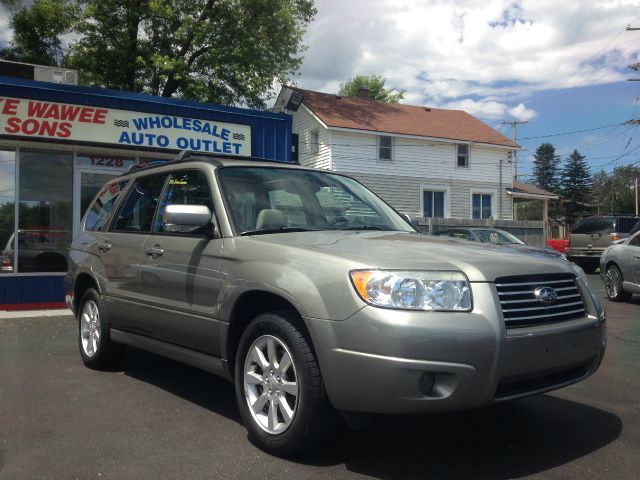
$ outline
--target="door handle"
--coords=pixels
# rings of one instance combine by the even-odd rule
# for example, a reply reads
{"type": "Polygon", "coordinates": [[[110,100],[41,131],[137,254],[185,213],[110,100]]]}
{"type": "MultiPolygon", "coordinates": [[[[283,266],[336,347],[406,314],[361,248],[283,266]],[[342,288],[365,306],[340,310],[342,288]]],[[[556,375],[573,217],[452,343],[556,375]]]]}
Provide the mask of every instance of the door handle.
{"type": "Polygon", "coordinates": [[[146,251],[147,255],[148,255],[153,258],[156,258],[163,255],[164,254],[164,250],[156,246],[157,247],[152,247],[147,249],[146,251]]]}
{"type": "Polygon", "coordinates": [[[640,255],[634,255],[634,259],[640,259],[640,255]]]}
{"type": "Polygon", "coordinates": [[[98,247],[99,251],[104,252],[102,253],[106,252],[112,248],[112,244],[111,243],[107,241],[103,241],[98,247]]]}

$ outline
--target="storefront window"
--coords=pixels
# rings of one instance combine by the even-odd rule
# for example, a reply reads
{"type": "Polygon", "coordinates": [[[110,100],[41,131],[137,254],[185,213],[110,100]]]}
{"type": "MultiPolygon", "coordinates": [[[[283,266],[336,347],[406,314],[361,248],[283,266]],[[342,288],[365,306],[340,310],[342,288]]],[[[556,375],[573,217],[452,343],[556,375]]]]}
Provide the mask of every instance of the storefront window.
{"type": "Polygon", "coordinates": [[[0,250],[0,273],[14,273],[14,244],[15,210],[15,151],[0,150],[0,250]]]}
{"type": "Polygon", "coordinates": [[[18,255],[18,273],[41,272],[63,272],[67,270],[67,257],[72,228],[72,203],[73,157],[71,153],[40,150],[21,150],[19,158],[19,185],[18,196],[19,200],[18,237],[17,247],[18,255]]]}
{"type": "Polygon", "coordinates": [[[76,161],[78,169],[77,174],[80,179],[80,189],[79,193],[80,205],[80,212],[79,219],[83,217],[91,202],[104,185],[113,178],[125,174],[131,166],[135,164],[135,159],[108,155],[86,154],[79,154],[76,161]]]}

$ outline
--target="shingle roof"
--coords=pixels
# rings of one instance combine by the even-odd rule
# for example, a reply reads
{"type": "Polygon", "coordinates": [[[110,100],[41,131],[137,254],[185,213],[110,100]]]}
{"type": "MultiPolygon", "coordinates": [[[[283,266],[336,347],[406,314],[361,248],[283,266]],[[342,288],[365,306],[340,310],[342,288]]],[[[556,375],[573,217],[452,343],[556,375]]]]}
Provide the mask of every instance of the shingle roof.
{"type": "Polygon", "coordinates": [[[299,92],[303,97],[303,104],[313,112],[326,126],[343,128],[456,140],[514,147],[520,146],[495,130],[464,111],[422,107],[402,104],[385,103],[367,99],[352,97],[342,97],[335,95],[300,89],[295,87],[287,87],[299,92]]]}
{"type": "Polygon", "coordinates": [[[509,189],[512,193],[522,193],[534,195],[545,196],[549,197],[553,199],[558,198],[558,194],[551,192],[533,185],[514,181],[513,184],[513,188],[509,189]]]}

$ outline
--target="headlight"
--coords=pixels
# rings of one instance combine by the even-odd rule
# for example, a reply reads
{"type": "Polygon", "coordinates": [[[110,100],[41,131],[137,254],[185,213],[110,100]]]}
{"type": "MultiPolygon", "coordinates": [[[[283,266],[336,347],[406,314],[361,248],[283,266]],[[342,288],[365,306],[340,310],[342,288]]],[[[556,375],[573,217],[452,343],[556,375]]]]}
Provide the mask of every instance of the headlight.
{"type": "Polygon", "coordinates": [[[374,306],[401,309],[435,311],[471,311],[472,305],[470,285],[465,275],[461,272],[449,271],[394,271],[373,270],[369,271],[351,271],[350,276],[353,284],[360,297],[366,302],[374,306]]]}

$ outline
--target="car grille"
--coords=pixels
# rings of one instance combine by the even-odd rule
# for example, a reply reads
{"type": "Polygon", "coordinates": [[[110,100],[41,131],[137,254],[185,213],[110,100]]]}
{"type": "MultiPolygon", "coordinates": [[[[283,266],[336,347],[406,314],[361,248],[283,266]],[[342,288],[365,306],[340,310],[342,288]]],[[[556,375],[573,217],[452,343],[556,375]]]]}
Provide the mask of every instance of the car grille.
{"type": "Polygon", "coordinates": [[[570,274],[549,274],[547,275],[536,275],[498,278],[495,282],[505,322],[506,328],[516,328],[543,324],[556,323],[573,319],[586,315],[583,300],[576,283],[575,277],[570,274]],[[557,298],[554,302],[546,304],[537,299],[534,293],[535,289],[541,287],[550,287],[556,290],[557,298]]]}

